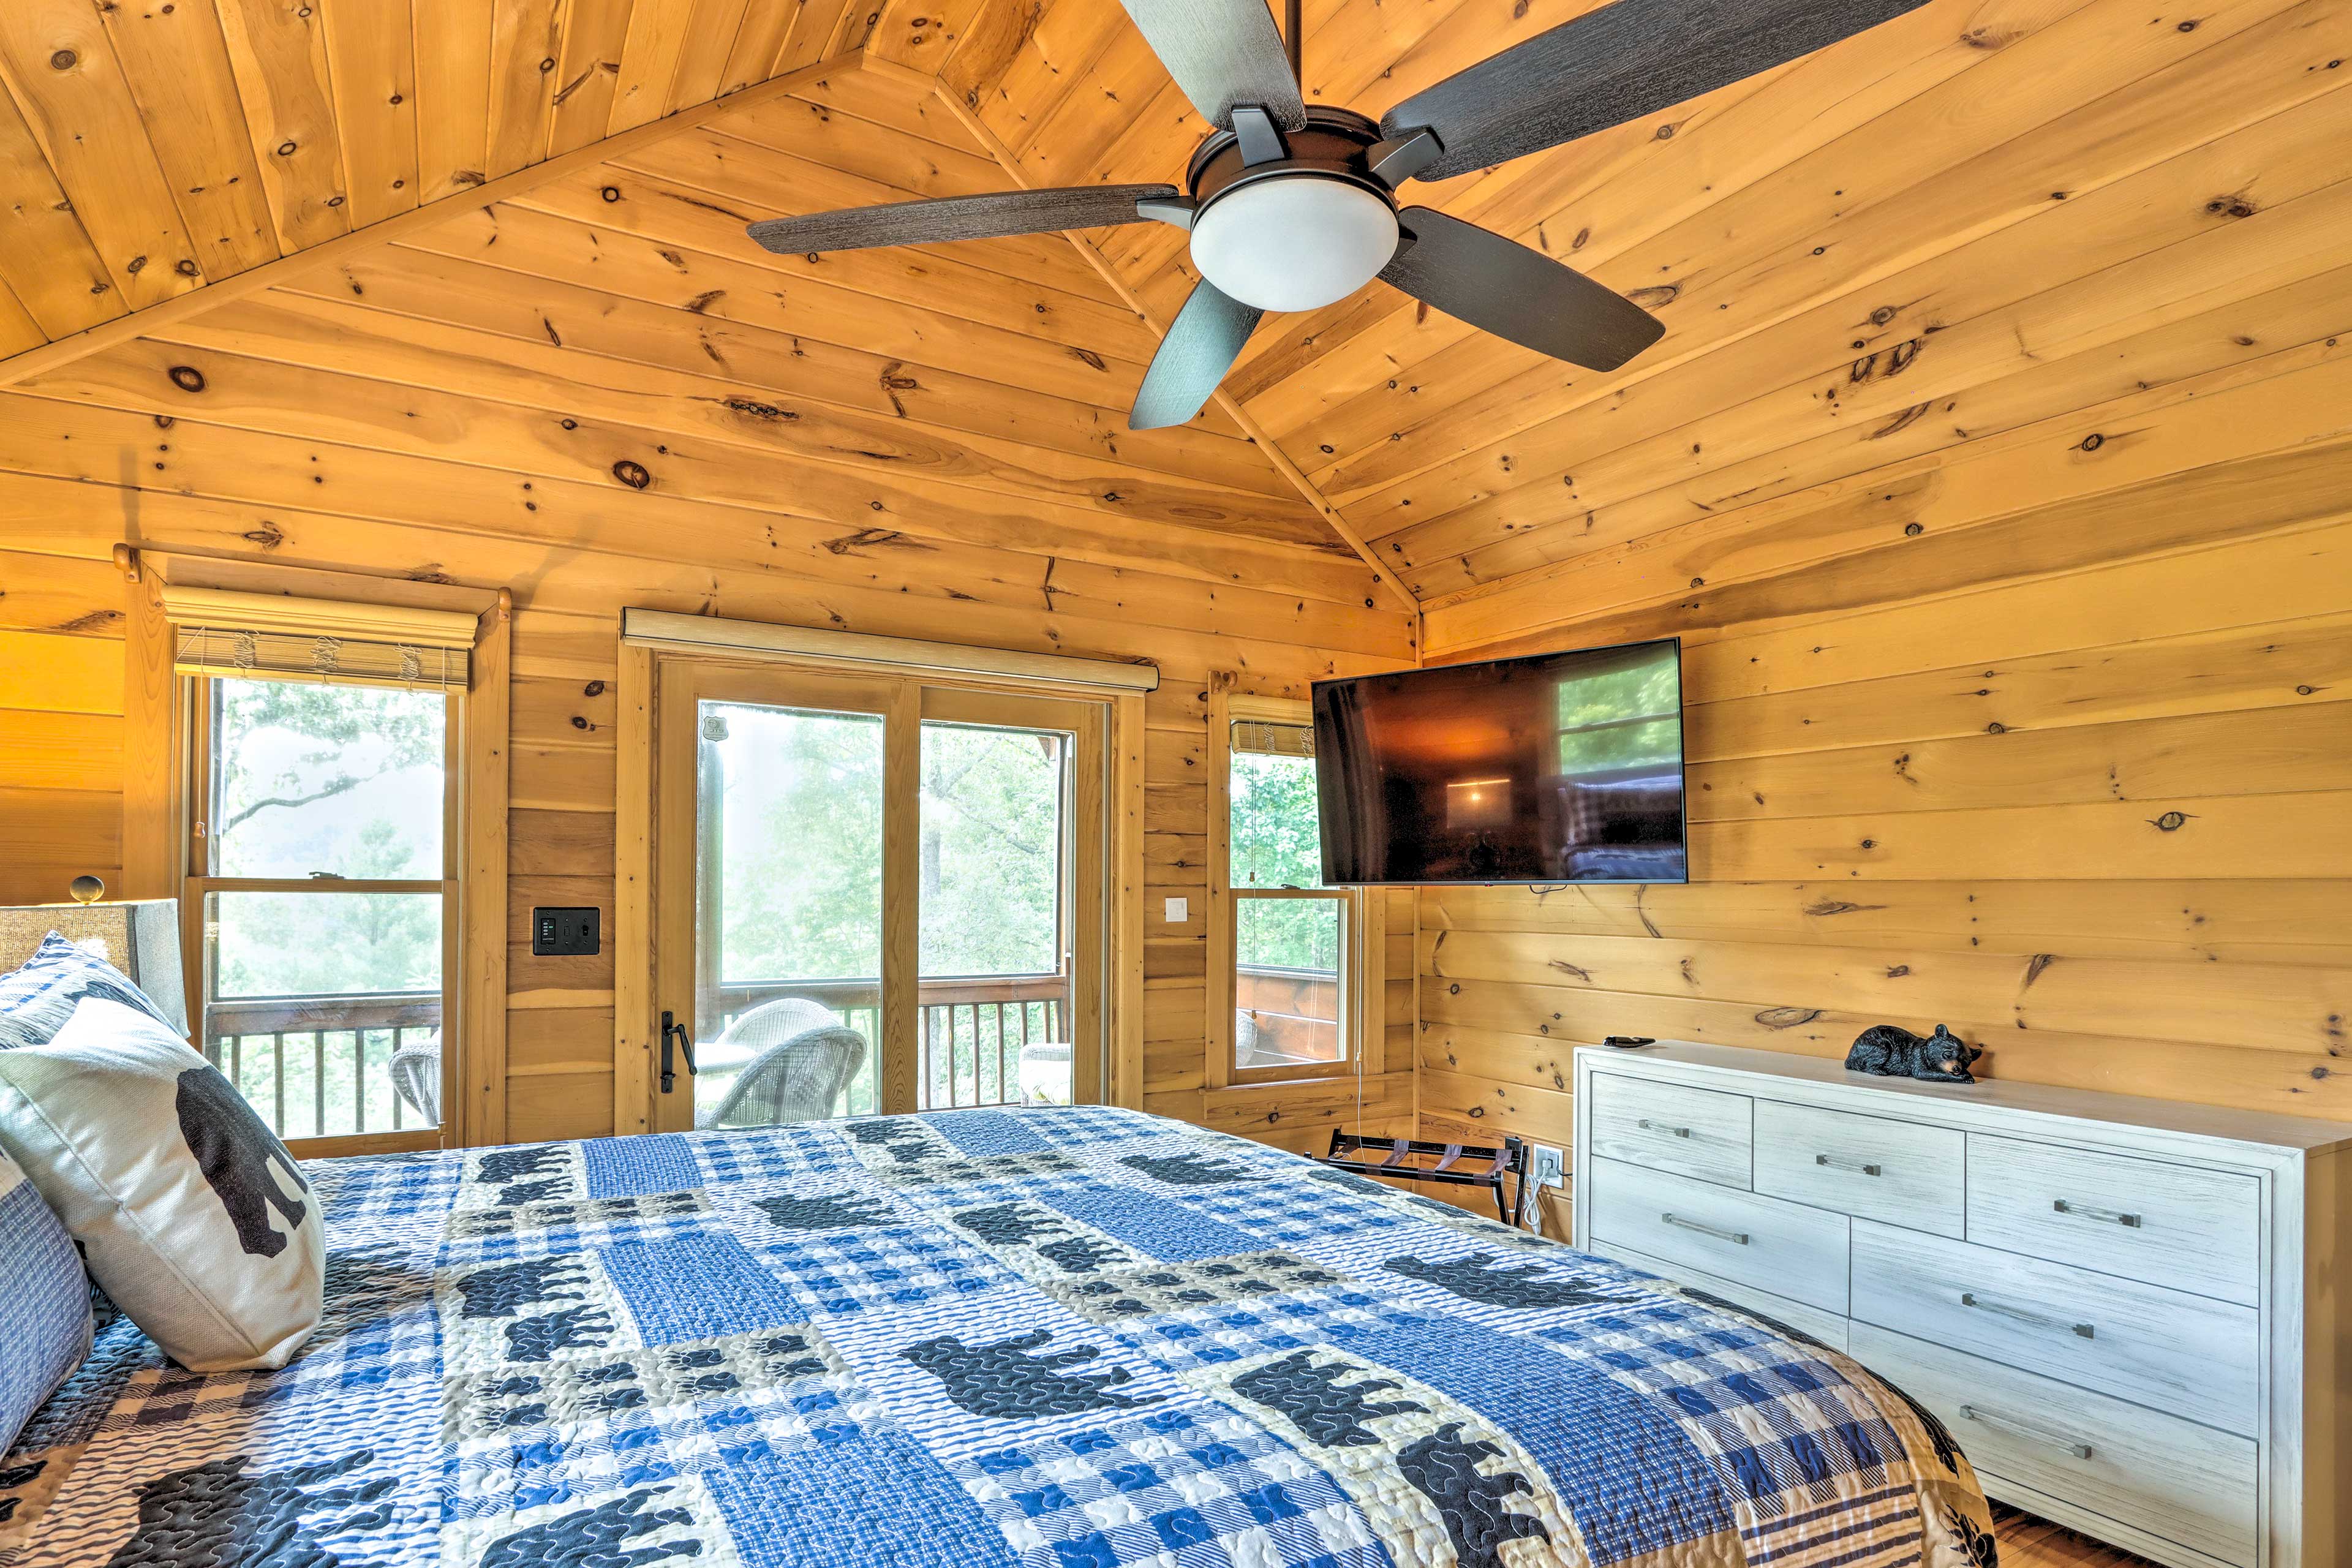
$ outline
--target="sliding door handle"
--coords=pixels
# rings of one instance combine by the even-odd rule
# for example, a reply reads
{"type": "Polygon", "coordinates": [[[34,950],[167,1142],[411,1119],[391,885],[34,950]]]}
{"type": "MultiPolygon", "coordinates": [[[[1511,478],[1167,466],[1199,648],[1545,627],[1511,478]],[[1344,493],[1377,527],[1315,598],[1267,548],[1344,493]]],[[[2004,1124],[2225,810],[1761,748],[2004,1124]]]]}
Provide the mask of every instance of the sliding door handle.
{"type": "Polygon", "coordinates": [[[690,1078],[698,1073],[693,1052],[693,1045],[688,1029],[674,1021],[674,1013],[665,1010],[661,1016],[660,1060],[659,1080],[661,1092],[667,1094],[673,1091],[675,1078],[672,1052],[674,1039],[679,1052],[683,1055],[687,1072],[690,1078]]]}

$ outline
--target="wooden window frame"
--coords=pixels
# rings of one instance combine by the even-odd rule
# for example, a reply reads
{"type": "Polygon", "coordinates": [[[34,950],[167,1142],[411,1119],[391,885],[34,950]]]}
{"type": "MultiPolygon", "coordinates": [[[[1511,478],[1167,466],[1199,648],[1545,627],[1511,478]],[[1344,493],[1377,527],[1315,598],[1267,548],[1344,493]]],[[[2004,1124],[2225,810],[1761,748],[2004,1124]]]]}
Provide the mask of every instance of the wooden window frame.
{"type": "Polygon", "coordinates": [[[195,590],[277,595],[400,611],[455,611],[476,617],[470,687],[454,705],[453,817],[445,817],[445,869],[456,885],[444,911],[444,1091],[438,1130],[297,1141],[299,1155],[319,1157],[499,1143],[505,1140],[509,949],[508,826],[512,601],[509,592],[121,546],[113,555],[128,584],[126,640],[125,896],[179,899],[188,1012],[198,1042],[202,1025],[202,890],[191,887],[191,843],[199,781],[194,680],[173,672],[177,637],[164,606],[165,595],[195,590]]]}
{"type": "MultiPolygon", "coordinates": [[[[1099,1060],[1082,1056],[1072,1064],[1078,1097],[1139,1110],[1142,1097],[1143,816],[1144,689],[1157,683],[1157,671],[1115,667],[1127,678],[1117,687],[1083,679],[1097,661],[1068,660],[1073,679],[1056,684],[1043,668],[998,676],[925,659],[897,664],[887,655],[939,646],[842,633],[822,650],[802,648],[800,629],[779,627],[772,647],[759,623],[725,622],[725,641],[673,639],[670,626],[634,610],[625,627],[617,676],[614,1111],[615,1133],[651,1131],[657,1122],[656,1083],[661,991],[656,949],[681,941],[674,910],[664,911],[656,839],[681,832],[677,779],[665,789],[659,734],[671,683],[698,666],[765,666],[812,682],[890,686],[901,693],[901,728],[908,740],[885,770],[918,767],[922,719],[978,719],[992,697],[1063,702],[1089,710],[1081,724],[1103,760],[1098,779],[1079,768],[1070,800],[1075,817],[1098,816],[1102,828],[1093,859],[1072,879],[1073,924],[1099,922],[1101,951],[1099,984],[1077,988],[1076,1033],[1093,1029],[1103,1043],[1099,1060]]],[[[916,928],[895,916],[898,907],[914,911],[912,841],[898,852],[908,883],[896,899],[886,869],[885,941],[915,944],[916,928]]],[[[886,986],[883,1029],[912,1037],[918,1008],[911,965],[901,963],[908,979],[895,1005],[886,986]]],[[[912,1109],[917,1092],[911,1079],[894,1084],[885,1073],[881,1108],[886,1114],[912,1109]]]]}
{"type": "MultiPolygon", "coordinates": [[[[207,825],[212,806],[219,683],[209,675],[181,677],[188,751],[185,763],[186,864],[180,886],[184,961],[194,1002],[191,1014],[194,1047],[203,1053],[209,949],[205,929],[207,900],[215,894],[264,893],[299,896],[432,894],[440,898],[440,994],[442,1053],[441,1122],[434,1127],[301,1138],[279,1137],[299,1158],[421,1151],[443,1147],[447,1140],[448,1110],[461,1102],[459,1064],[464,1047],[461,925],[464,896],[466,766],[470,694],[462,688],[445,688],[441,876],[424,879],[357,879],[325,875],[297,878],[232,877],[215,874],[211,864],[214,840],[207,825]]],[[[343,1030],[286,1030],[288,1035],[343,1030]]],[[[283,1048],[278,1056],[282,1086],[283,1048]]]]}
{"type": "Polygon", "coordinates": [[[1237,692],[1234,674],[1213,673],[1208,695],[1207,1038],[1206,1088],[1213,1089],[1378,1076],[1385,1070],[1386,999],[1383,959],[1387,938],[1385,901],[1366,889],[1240,890],[1233,885],[1231,857],[1232,724],[1240,720],[1297,725],[1311,722],[1311,707],[1304,700],[1237,692]],[[1244,898],[1310,898],[1336,902],[1342,910],[1339,1025],[1343,1058],[1329,1064],[1242,1068],[1235,1062],[1239,905],[1244,898]]]}

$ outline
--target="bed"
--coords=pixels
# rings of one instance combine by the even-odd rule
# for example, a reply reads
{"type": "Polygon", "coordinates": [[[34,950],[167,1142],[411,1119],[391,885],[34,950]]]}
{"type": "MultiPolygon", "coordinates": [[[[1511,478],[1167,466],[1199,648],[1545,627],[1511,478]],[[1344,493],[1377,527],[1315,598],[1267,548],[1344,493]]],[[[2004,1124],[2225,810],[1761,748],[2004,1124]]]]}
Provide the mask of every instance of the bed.
{"type": "Polygon", "coordinates": [[[358,1568],[747,1568],[824,1564],[1124,1568],[1135,1564],[1671,1564],[1677,1568],[1992,1568],[1989,1514],[1967,1462],[1934,1419],[1840,1353],[1727,1304],[1436,1203],[1202,1129],[1117,1109],[1039,1107],[347,1160],[307,1167],[331,1237],[325,1322],[282,1372],[185,1374],[121,1320],[0,1465],[0,1562],[41,1567],[358,1568]]]}

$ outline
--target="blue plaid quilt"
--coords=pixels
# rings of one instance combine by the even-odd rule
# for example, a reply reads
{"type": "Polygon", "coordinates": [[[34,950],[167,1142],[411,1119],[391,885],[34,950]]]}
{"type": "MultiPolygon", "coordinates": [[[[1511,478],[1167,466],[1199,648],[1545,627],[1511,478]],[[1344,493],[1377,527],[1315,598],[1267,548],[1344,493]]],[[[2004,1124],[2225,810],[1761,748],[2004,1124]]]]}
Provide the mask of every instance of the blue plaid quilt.
{"type": "Polygon", "coordinates": [[[1936,1420],[1845,1356],[1725,1303],[1448,1207],[1198,1128],[1115,1109],[987,1110],[316,1163],[331,1240],[326,1321],[283,1371],[189,1375],[121,1321],[0,1464],[0,1563],[29,1567],[775,1568],[814,1564],[1039,1568],[1636,1565],[1640,1568],[1994,1568],[1988,1510],[1967,1462],[1936,1420]]]}

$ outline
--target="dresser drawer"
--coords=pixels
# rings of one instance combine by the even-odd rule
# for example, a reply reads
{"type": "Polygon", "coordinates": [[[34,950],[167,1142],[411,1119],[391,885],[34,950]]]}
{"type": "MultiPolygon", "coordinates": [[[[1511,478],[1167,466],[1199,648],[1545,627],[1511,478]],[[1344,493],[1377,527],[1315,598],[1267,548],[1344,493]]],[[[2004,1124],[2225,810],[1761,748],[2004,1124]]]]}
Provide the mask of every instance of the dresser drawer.
{"type": "MultiPolygon", "coordinates": [[[[1991,1493],[2002,1494],[2001,1481],[2074,1504],[2220,1559],[2251,1568],[2257,1557],[2258,1449],[2254,1442],[1919,1340],[1856,1322],[1849,1333],[1850,1354],[1943,1419],[1991,1493]]],[[[2011,1497],[2030,1508],[2032,1499],[2011,1497]]]]}
{"type": "Polygon", "coordinates": [[[2255,1176],[1972,1132],[1969,1135],[1968,1237],[1983,1244],[2249,1305],[2259,1300],[2261,1210],[2259,1184],[2255,1176]]]}
{"type": "Polygon", "coordinates": [[[1754,1106],[1754,1189],[1840,1212],[1957,1237],[1964,1234],[1965,1134],[1955,1129],[1759,1099],[1754,1106]]]}
{"type": "Polygon", "coordinates": [[[1743,1281],[1753,1288],[1837,1314],[1846,1311],[1848,1221],[1841,1215],[1673,1174],[1597,1158],[1589,1161],[1591,1233],[1597,1241],[1621,1246],[1678,1266],[1743,1281]]]}
{"type": "Polygon", "coordinates": [[[1622,1075],[1600,1074],[1590,1082],[1589,1138],[1593,1154],[1743,1188],[1750,1185],[1752,1104],[1748,1097],[1622,1075]]]}
{"type": "Polygon", "coordinates": [[[1806,1335],[1842,1352],[1847,1349],[1848,1320],[1841,1314],[1826,1311],[1756,1289],[1748,1284],[1647,1255],[1631,1247],[1593,1238],[1584,1249],[1725,1300],[1781,1329],[1806,1335]]]}
{"type": "Polygon", "coordinates": [[[1853,1316],[1860,1321],[2245,1435],[2258,1431],[2260,1352],[2258,1315],[2253,1310],[1966,1243],[1856,1220],[1853,1242],[1853,1316]]]}

